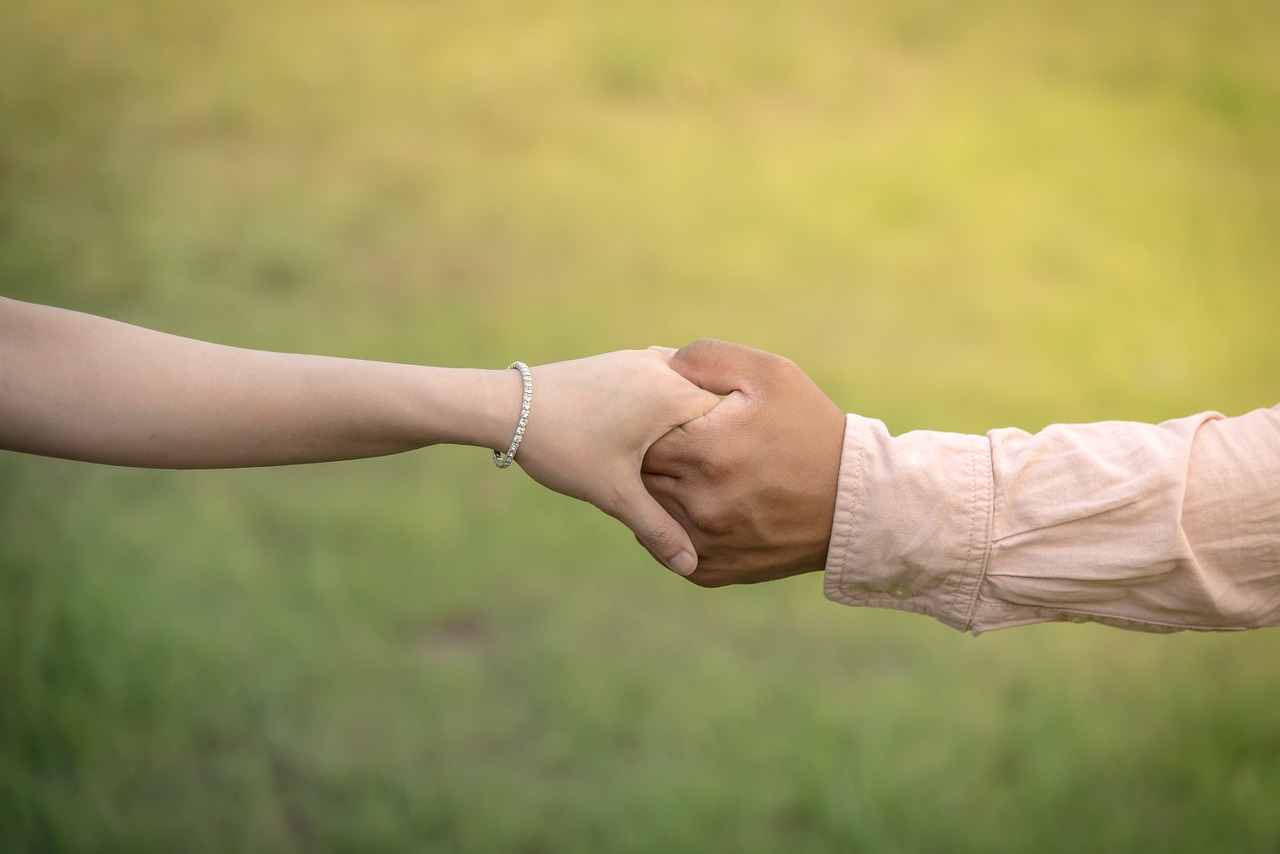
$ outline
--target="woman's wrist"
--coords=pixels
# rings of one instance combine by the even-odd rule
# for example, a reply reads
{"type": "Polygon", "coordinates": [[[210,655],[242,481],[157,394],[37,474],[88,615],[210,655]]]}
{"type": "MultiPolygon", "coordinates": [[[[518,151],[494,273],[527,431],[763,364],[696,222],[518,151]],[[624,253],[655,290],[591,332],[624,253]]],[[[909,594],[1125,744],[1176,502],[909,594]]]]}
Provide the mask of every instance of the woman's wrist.
{"type": "Polygon", "coordinates": [[[479,430],[476,444],[500,452],[505,452],[511,444],[520,419],[524,390],[522,374],[514,369],[479,370],[480,375],[478,386],[482,389],[480,415],[476,423],[479,430]]]}

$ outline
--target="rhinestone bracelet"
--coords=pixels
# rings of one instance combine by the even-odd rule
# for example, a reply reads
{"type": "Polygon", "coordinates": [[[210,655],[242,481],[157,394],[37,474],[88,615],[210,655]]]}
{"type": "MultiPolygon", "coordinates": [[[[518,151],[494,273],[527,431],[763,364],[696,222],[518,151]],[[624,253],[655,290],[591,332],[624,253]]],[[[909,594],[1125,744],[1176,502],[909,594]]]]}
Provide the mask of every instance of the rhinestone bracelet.
{"type": "Polygon", "coordinates": [[[493,451],[493,459],[496,466],[501,469],[508,467],[513,461],[524,434],[528,420],[532,395],[532,380],[530,368],[523,362],[517,361],[509,365],[508,369],[518,369],[522,377],[523,385],[523,395],[520,416],[514,437],[506,453],[502,454],[497,451],[493,451]]]}

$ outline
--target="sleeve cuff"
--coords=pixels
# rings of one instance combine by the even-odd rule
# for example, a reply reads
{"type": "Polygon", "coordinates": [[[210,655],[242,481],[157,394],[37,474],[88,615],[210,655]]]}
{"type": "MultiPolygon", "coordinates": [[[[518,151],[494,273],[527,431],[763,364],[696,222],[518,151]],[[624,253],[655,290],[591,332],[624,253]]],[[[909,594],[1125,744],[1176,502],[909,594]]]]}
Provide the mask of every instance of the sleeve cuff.
{"type": "Polygon", "coordinates": [[[824,593],[830,600],[846,605],[888,608],[928,615],[959,631],[973,628],[975,606],[988,561],[993,500],[993,480],[990,443],[986,437],[919,430],[892,438],[882,421],[847,415],[832,533],[825,570],[824,593]]]}

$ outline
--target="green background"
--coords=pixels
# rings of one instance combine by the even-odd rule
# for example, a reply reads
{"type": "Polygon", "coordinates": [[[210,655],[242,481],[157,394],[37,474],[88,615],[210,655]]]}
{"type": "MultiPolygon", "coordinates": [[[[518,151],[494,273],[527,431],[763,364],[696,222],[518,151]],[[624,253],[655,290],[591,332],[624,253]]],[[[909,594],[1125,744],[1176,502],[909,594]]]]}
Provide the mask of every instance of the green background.
{"type": "MultiPolygon", "coordinates": [[[[0,11],[0,292],[241,346],[435,364],[498,367],[715,335],[791,356],[843,407],[906,429],[972,431],[1096,419],[1162,420],[1214,408],[1230,415],[1276,403],[1280,344],[1280,6],[1242,0],[1028,2],[517,2],[41,0],[0,11]]],[[[969,638],[919,616],[848,609],[823,600],[817,575],[759,587],[701,591],[653,564],[620,525],[468,449],[435,448],[396,458],[289,469],[190,473],[123,470],[0,454],[0,851],[1274,851],[1280,840],[1279,634],[1145,636],[1090,626],[1048,625],[969,638]]]]}

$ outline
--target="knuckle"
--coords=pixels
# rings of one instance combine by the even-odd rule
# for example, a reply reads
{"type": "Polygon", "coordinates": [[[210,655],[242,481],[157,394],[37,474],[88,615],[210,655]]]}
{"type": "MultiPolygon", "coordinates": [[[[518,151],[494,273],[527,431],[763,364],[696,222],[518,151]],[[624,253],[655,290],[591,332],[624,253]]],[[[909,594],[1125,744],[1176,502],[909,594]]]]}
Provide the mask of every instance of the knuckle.
{"type": "Polygon", "coordinates": [[[692,522],[700,534],[713,538],[728,538],[734,534],[738,526],[737,514],[727,508],[717,506],[703,507],[692,515],[692,522]]]}
{"type": "Polygon", "coordinates": [[[721,485],[730,480],[732,474],[736,467],[733,461],[722,452],[715,450],[709,450],[700,456],[692,457],[688,462],[690,468],[700,479],[703,484],[710,485],[721,485]]]}
{"type": "Polygon", "coordinates": [[[652,553],[656,555],[664,555],[671,551],[676,544],[676,538],[673,532],[666,528],[653,525],[648,525],[636,535],[643,545],[652,553]]]}
{"type": "Polygon", "coordinates": [[[682,358],[687,358],[690,362],[702,364],[714,364],[719,360],[725,357],[734,345],[716,338],[701,338],[684,347],[681,352],[682,358]]]}

